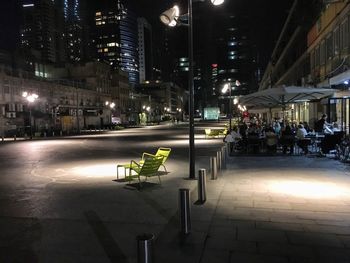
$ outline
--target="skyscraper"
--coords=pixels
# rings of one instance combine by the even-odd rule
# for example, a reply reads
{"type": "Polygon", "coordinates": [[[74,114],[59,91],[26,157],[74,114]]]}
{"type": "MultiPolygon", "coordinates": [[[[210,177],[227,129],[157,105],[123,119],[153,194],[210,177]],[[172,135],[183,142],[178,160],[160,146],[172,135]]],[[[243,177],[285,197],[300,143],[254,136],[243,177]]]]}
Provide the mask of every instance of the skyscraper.
{"type": "Polygon", "coordinates": [[[25,0],[22,5],[22,20],[20,34],[20,44],[24,53],[38,54],[37,59],[46,63],[57,63],[65,61],[64,28],[63,13],[55,4],[52,0],[25,0]]]}
{"type": "Polygon", "coordinates": [[[81,62],[83,55],[83,45],[82,47],[83,39],[83,26],[84,26],[81,22],[79,0],[64,0],[64,13],[65,21],[66,43],[66,50],[67,60],[72,63],[81,62]]]}
{"type": "Polygon", "coordinates": [[[100,3],[96,10],[95,15],[94,43],[96,48],[97,58],[98,60],[108,62],[112,68],[120,69],[128,73],[130,84],[136,84],[139,82],[138,71],[138,46],[137,23],[136,15],[129,10],[119,0],[115,2],[111,1],[100,3]]]}
{"type": "Polygon", "coordinates": [[[152,28],[145,18],[138,18],[138,42],[139,64],[139,80],[141,84],[147,80],[153,80],[153,61],[152,38],[152,28]]]}

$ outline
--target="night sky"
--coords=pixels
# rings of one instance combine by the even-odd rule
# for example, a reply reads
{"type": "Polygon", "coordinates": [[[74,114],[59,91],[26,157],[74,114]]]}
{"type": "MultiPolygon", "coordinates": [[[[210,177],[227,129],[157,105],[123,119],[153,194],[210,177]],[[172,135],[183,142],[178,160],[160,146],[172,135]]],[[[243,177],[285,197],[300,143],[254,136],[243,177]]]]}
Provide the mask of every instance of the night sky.
{"type": "MultiPolygon", "coordinates": [[[[211,14],[215,15],[216,8],[221,11],[247,16],[251,22],[249,26],[257,33],[253,40],[260,54],[261,64],[266,65],[269,59],[280,32],[288,15],[288,11],[294,1],[292,0],[239,0],[226,0],[222,6],[216,7],[208,5],[207,6],[212,9],[211,14]]],[[[187,9],[187,1],[159,0],[127,0],[128,5],[140,16],[144,16],[153,26],[157,30],[153,30],[154,34],[163,26],[159,20],[159,15],[166,9],[171,7],[175,4],[181,5],[186,13],[187,9]]],[[[194,20],[196,15],[197,5],[204,5],[204,3],[195,3],[196,0],[194,0],[193,6],[194,20]]],[[[221,12],[217,12],[219,16],[221,12]]]]}

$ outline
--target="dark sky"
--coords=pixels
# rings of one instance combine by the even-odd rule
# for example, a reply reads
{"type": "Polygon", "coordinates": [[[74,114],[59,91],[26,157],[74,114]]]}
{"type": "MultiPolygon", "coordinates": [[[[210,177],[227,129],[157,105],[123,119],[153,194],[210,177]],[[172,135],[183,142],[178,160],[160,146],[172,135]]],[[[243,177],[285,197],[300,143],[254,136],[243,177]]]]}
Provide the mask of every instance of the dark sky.
{"type": "MultiPolygon", "coordinates": [[[[294,1],[295,0],[226,0],[222,6],[216,7],[206,3],[206,6],[211,9],[210,14],[215,15],[219,15],[223,13],[233,13],[246,16],[249,18],[251,30],[255,31],[254,42],[261,56],[262,64],[266,65],[285,21],[288,15],[288,11],[294,1]]],[[[185,13],[187,10],[187,1],[179,0],[175,1],[171,0],[127,0],[127,2],[139,16],[144,16],[153,26],[157,30],[153,30],[155,35],[162,26],[159,20],[159,15],[165,10],[177,4],[183,7],[185,13]]],[[[198,5],[204,5],[204,3],[197,3],[194,0],[193,7],[194,16],[196,16],[196,11],[200,9],[198,5]]]]}

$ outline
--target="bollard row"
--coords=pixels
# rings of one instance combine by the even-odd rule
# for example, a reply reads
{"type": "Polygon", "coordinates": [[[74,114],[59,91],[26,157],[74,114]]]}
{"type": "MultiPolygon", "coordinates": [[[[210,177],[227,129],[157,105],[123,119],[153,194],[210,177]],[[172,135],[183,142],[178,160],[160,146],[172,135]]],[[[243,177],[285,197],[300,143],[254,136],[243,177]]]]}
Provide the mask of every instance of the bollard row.
{"type": "Polygon", "coordinates": [[[203,204],[206,200],[206,169],[200,169],[198,175],[198,202],[202,203],[203,204]]]}

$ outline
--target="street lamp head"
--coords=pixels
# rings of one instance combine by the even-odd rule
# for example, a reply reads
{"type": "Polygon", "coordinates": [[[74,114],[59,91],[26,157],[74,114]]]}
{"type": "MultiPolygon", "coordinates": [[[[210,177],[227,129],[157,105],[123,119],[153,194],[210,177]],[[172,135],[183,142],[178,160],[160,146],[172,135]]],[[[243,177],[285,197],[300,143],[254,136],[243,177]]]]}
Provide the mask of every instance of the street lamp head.
{"type": "Polygon", "coordinates": [[[176,21],[178,18],[180,13],[179,8],[176,4],[175,6],[165,11],[160,15],[160,19],[162,23],[168,26],[174,27],[175,25],[176,27],[177,21],[176,21]]]}
{"type": "Polygon", "coordinates": [[[229,89],[230,88],[228,83],[224,84],[224,85],[221,91],[223,94],[227,92],[229,89]]]}
{"type": "Polygon", "coordinates": [[[38,99],[39,96],[35,93],[29,93],[26,91],[22,93],[22,97],[23,97],[30,103],[34,102],[37,98],[38,99]]]}
{"type": "Polygon", "coordinates": [[[211,3],[216,6],[220,5],[224,3],[224,0],[211,0],[211,3]]]}

